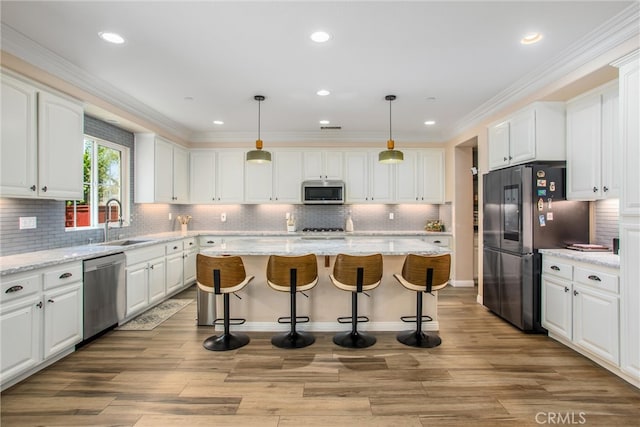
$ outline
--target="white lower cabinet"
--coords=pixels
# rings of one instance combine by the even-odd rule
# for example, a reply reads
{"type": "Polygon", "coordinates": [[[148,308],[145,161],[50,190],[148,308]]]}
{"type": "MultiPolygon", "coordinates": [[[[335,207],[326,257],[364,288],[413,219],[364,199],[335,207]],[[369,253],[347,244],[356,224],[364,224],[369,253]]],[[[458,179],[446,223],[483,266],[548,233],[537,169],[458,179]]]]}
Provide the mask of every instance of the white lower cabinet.
{"type": "Polygon", "coordinates": [[[185,239],[184,243],[183,262],[183,282],[185,286],[193,283],[196,279],[196,261],[198,250],[195,238],[185,239]]]}
{"type": "Polygon", "coordinates": [[[153,303],[162,299],[166,294],[165,245],[161,244],[144,248],[136,249],[125,252],[126,262],[126,305],[125,318],[130,318],[143,310],[153,303]]]}
{"type": "Polygon", "coordinates": [[[617,269],[543,255],[541,301],[542,325],[548,330],[549,336],[575,349],[620,376],[625,377],[620,369],[620,313],[619,274],[617,269]]]}
{"type": "Polygon", "coordinates": [[[83,340],[83,301],[82,262],[73,262],[37,270],[2,277],[0,300],[1,360],[0,379],[2,390],[26,376],[46,366],[64,355],[73,351],[75,345],[83,340]]]}
{"type": "Polygon", "coordinates": [[[619,363],[619,329],[618,325],[619,317],[619,304],[617,295],[612,295],[575,283],[573,289],[573,342],[577,345],[606,360],[615,364],[619,363]]]}
{"type": "Polygon", "coordinates": [[[184,268],[183,263],[183,241],[176,241],[166,245],[166,264],[167,278],[166,293],[169,294],[182,288],[184,282],[183,281],[184,268]]]}

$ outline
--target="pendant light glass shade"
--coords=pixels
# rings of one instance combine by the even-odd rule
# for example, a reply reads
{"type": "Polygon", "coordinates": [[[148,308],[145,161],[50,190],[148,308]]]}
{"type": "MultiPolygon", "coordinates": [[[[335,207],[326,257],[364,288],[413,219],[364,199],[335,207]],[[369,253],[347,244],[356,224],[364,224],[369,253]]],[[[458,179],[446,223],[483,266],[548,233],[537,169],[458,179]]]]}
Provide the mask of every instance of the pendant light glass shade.
{"type": "Polygon", "coordinates": [[[398,150],[395,150],[394,146],[395,142],[392,138],[391,102],[396,99],[396,95],[386,95],[385,100],[389,101],[389,139],[387,142],[387,150],[381,151],[379,154],[379,163],[390,164],[399,163],[403,161],[404,157],[402,152],[398,150]]]}
{"type": "Polygon", "coordinates": [[[265,97],[261,95],[257,95],[253,97],[258,103],[258,138],[256,141],[256,149],[246,152],[246,161],[254,163],[264,163],[271,162],[271,153],[267,151],[263,151],[263,142],[260,138],[260,103],[265,100],[265,97]]]}

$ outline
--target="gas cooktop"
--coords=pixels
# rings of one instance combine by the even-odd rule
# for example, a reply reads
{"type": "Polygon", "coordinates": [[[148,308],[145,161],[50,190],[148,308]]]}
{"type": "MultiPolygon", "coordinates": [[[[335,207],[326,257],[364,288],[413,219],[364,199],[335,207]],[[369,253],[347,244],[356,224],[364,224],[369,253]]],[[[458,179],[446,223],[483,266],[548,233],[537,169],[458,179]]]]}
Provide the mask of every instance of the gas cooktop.
{"type": "Polygon", "coordinates": [[[301,231],[306,232],[343,232],[344,230],[343,228],[339,227],[324,227],[320,228],[305,228],[301,231]]]}

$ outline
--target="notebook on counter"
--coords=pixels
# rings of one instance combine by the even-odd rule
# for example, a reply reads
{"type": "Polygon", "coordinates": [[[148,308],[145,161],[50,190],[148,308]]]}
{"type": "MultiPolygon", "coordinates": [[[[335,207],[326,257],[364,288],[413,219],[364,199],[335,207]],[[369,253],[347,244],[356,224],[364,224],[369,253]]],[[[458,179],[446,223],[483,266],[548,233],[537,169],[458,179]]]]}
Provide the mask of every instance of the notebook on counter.
{"type": "Polygon", "coordinates": [[[609,252],[610,250],[611,249],[607,247],[602,245],[594,244],[573,244],[566,247],[568,249],[580,251],[587,252],[609,252]]]}

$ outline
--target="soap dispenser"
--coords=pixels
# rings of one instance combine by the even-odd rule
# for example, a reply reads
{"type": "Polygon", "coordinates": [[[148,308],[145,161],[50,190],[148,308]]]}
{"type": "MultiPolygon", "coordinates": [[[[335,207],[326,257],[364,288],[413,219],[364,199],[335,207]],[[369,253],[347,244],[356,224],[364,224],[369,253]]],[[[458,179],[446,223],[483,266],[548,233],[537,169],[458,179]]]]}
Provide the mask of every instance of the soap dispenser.
{"type": "Polygon", "coordinates": [[[354,230],[353,221],[351,215],[351,211],[349,211],[346,221],[345,227],[345,231],[348,232],[353,232],[354,230]]]}

